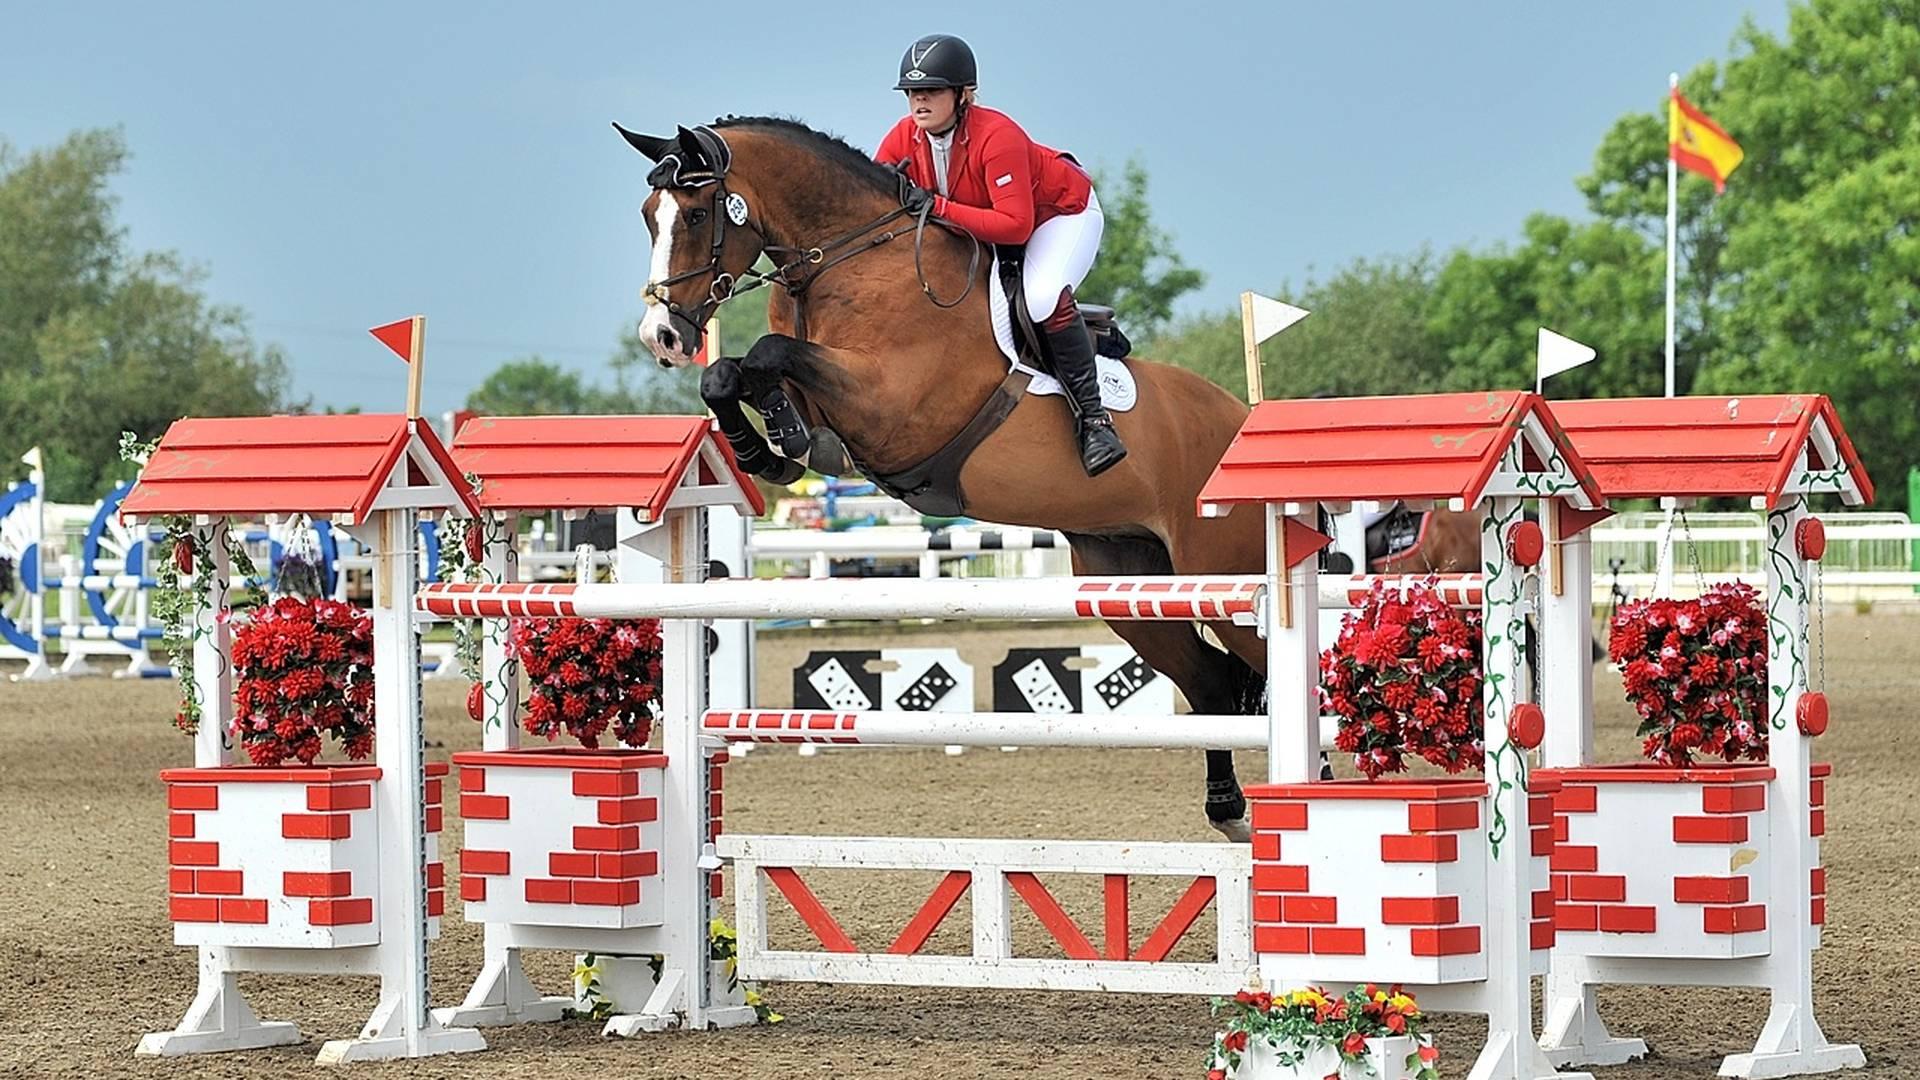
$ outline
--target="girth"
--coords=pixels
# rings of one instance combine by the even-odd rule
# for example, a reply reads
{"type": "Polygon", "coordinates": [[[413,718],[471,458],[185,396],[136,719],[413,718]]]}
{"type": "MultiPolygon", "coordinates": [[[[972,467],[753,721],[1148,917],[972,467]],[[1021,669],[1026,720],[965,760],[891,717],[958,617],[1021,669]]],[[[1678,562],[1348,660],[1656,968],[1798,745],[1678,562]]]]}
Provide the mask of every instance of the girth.
{"type": "Polygon", "coordinates": [[[923,514],[939,517],[954,517],[964,514],[966,502],[960,479],[961,472],[975,450],[997,431],[1025,395],[1031,376],[1021,370],[1011,370],[964,428],[924,462],[902,472],[883,475],[856,461],[856,465],[884,491],[923,514]]]}

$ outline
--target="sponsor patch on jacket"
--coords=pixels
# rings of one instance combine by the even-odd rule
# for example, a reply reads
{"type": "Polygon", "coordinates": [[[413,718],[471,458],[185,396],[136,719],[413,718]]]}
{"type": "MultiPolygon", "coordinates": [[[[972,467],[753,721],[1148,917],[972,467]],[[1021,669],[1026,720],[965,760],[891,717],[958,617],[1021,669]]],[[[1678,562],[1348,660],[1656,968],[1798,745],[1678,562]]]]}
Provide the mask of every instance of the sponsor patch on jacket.
{"type": "Polygon", "coordinates": [[[1005,186],[1011,182],[1012,178],[1011,174],[1007,174],[997,178],[994,182],[996,187],[1000,187],[1005,186]]]}

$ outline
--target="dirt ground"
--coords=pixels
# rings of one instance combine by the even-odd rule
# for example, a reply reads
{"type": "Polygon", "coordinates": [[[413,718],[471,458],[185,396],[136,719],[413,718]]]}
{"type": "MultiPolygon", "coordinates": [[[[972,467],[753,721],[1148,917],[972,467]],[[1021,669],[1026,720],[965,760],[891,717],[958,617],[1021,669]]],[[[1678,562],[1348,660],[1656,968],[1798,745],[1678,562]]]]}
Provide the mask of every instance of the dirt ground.
{"type": "MultiPolygon", "coordinates": [[[[0,1077],[268,1077],[308,1072],[319,1041],[354,1034],[375,999],[371,979],[242,978],[261,1015],[300,1022],[305,1044],[244,1054],[158,1062],[131,1056],[140,1034],[172,1027],[193,992],[194,951],[173,946],[165,912],[165,817],[158,769],[189,762],[189,743],[170,729],[170,685],[94,680],[0,686],[0,944],[0,1077]]],[[[933,1080],[1005,1076],[1139,1080],[1200,1076],[1212,1030],[1203,1000],[1156,996],[1013,993],[783,985],[768,990],[785,1023],[740,1031],[603,1042],[590,1022],[489,1030],[487,1054],[358,1068],[367,1077],[827,1077],[844,1080],[912,1075],[933,1080]]],[[[1198,753],[1034,751],[841,751],[806,760],[783,748],[761,750],[729,768],[726,825],[733,832],[1212,840],[1200,810],[1202,767],[1198,753]]],[[[1824,853],[1830,884],[1826,943],[1814,962],[1826,1032],[1865,1045],[1875,1078],[1920,1074],[1911,1001],[1920,955],[1913,886],[1920,869],[1914,842],[1920,773],[1901,753],[1920,685],[1920,615],[1829,615],[1829,687],[1836,719],[1816,755],[1835,764],[1824,853]]],[[[1722,1054],[1748,1048],[1766,1011],[1763,992],[1616,988],[1602,993],[1603,1009],[1616,1032],[1642,1035],[1655,1050],[1650,1060],[1600,1073],[1625,1080],[1713,1077],[1722,1054]]],[[[897,875],[857,883],[822,876],[814,887],[857,941],[889,936],[925,897],[929,882],[897,875]]],[[[480,962],[480,936],[451,905],[432,958],[437,1001],[457,1001],[480,962]]],[[[985,632],[909,631],[903,644],[958,644],[983,673],[1008,645],[1072,641],[1087,633],[1027,629],[985,632]]],[[[460,683],[428,683],[430,756],[478,746],[479,730],[462,715],[460,683]]],[[[817,634],[763,639],[760,668],[767,705],[785,700],[792,666],[806,648],[879,641],[817,634]]],[[[1604,759],[1633,759],[1632,718],[1603,670],[1599,738],[1604,759]]],[[[1462,1077],[1480,1038],[1476,1020],[1442,1018],[1443,1075],[1462,1077]]],[[[550,992],[562,992],[571,958],[543,953],[533,967],[550,992]]],[[[460,823],[450,812],[443,850],[458,851],[460,823]]],[[[1259,755],[1243,755],[1242,777],[1265,775],[1259,755]]],[[[1141,920],[1161,901],[1135,899],[1141,920]]],[[[1029,916],[1022,941],[1041,941],[1029,916]]],[[[1064,903],[1093,898],[1060,888],[1064,903]]],[[[775,936],[798,933],[788,917],[775,936]]]]}

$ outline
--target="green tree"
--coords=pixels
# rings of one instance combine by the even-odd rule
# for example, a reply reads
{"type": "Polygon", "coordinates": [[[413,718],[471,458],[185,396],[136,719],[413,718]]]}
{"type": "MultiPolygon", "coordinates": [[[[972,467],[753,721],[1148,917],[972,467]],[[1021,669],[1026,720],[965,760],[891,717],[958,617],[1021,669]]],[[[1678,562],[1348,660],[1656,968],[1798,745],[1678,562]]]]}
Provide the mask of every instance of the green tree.
{"type": "Polygon", "coordinates": [[[662,371],[631,328],[621,335],[615,354],[608,361],[613,373],[613,386],[604,388],[589,384],[580,372],[563,368],[536,355],[502,363],[466,399],[465,407],[483,415],[611,415],[622,414],[697,415],[706,412],[698,394],[699,368],[662,371]]]}
{"type": "Polygon", "coordinates": [[[1078,294],[1085,301],[1113,306],[1125,329],[1137,339],[1155,337],[1169,322],[1176,299],[1202,286],[1206,275],[1186,265],[1174,249],[1171,237],[1152,222],[1147,173],[1137,161],[1129,161],[1116,178],[1097,170],[1093,181],[1100,194],[1104,223],[1100,253],[1078,294]]]}
{"type": "MultiPolygon", "coordinates": [[[[1447,377],[1438,360],[1443,353],[1429,327],[1434,287],[1433,260],[1426,252],[1407,257],[1356,261],[1323,281],[1311,279],[1299,289],[1283,285],[1277,293],[1311,311],[1313,315],[1262,346],[1263,392],[1271,398],[1303,397],[1318,393],[1346,395],[1410,393],[1441,388],[1447,377]]],[[[1237,310],[1182,319],[1167,333],[1149,342],[1141,353],[1192,369],[1243,398],[1246,383],[1240,314],[1237,310]]]]}
{"type": "Polygon", "coordinates": [[[534,356],[508,361],[500,365],[466,398],[466,408],[484,416],[547,415],[590,415],[596,411],[588,407],[591,395],[580,374],[534,356]]]}
{"type": "MultiPolygon", "coordinates": [[[[1727,61],[1702,63],[1682,80],[1683,91],[1740,141],[1747,157],[1720,196],[1705,179],[1680,174],[1676,388],[1680,394],[1829,393],[1880,487],[1880,505],[1900,507],[1907,497],[1897,481],[1920,452],[1920,122],[1920,0],[1815,0],[1792,6],[1784,40],[1743,24],[1727,61]]],[[[1516,247],[1456,254],[1439,275],[1433,329],[1445,346],[1456,386],[1521,386],[1531,381],[1533,327],[1546,325],[1597,347],[1599,362],[1555,378],[1548,388],[1556,396],[1659,394],[1663,386],[1663,273],[1667,146],[1664,99],[1652,111],[1625,116],[1602,138],[1591,173],[1577,182],[1594,220],[1582,223],[1536,214],[1516,247]]]]}
{"type": "Polygon", "coordinates": [[[118,457],[119,434],[125,430],[151,440],[181,415],[258,415],[288,408],[286,367],[279,350],[255,345],[240,310],[210,304],[201,291],[205,275],[171,253],[129,253],[107,184],[126,167],[126,144],[116,131],[77,132],[56,147],[22,154],[0,140],[0,359],[0,478],[13,473],[19,456],[34,445],[44,446],[50,497],[61,501],[88,502],[131,471],[118,457]]]}

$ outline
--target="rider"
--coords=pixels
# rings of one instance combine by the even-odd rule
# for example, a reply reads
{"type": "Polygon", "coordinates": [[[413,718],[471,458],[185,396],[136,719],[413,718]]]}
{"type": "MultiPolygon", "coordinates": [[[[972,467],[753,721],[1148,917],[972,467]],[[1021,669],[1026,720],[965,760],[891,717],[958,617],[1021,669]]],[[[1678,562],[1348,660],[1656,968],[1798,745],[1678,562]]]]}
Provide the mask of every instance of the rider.
{"type": "Polygon", "coordinates": [[[916,213],[931,200],[932,215],[990,244],[1026,246],[1023,280],[1029,316],[1045,331],[1059,377],[1074,411],[1081,458],[1089,477],[1106,471],[1127,455],[1101,400],[1093,345],[1073,295],[1096,258],[1104,220],[1089,177],[1070,156],[1032,141],[1016,122],[1001,112],[975,104],[976,62],[970,47],[957,36],[937,34],[919,38],[902,57],[896,89],[905,92],[911,111],[883,138],[875,157],[883,164],[901,167],[911,183],[906,202],[916,213]]]}

